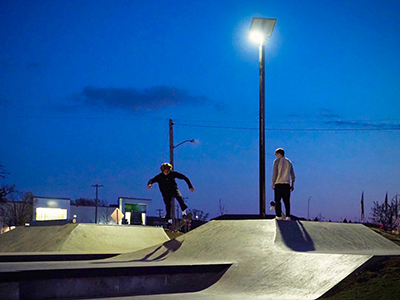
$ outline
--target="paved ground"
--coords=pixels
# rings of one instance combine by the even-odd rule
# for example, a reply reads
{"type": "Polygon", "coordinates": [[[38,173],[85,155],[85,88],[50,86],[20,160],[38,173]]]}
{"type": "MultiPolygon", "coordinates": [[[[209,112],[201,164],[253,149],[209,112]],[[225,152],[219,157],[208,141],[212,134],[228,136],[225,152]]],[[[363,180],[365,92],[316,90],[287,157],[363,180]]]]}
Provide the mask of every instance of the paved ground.
{"type": "Polygon", "coordinates": [[[116,253],[131,252],[168,241],[169,239],[162,228],[142,226],[118,226],[106,225],[84,224],[67,224],[58,226],[42,226],[20,227],[4,234],[0,235],[0,252],[10,253],[13,252],[34,252],[38,253],[42,252],[73,253],[116,253]]]}
{"type": "MultiPolygon", "coordinates": [[[[177,239],[178,245],[169,248],[168,243],[153,253],[154,249],[148,249],[120,255],[109,260],[116,261],[146,260],[151,264],[165,264],[175,262],[187,263],[202,262],[232,262],[233,264],[217,283],[205,290],[185,296],[191,299],[258,299],[316,299],[365,263],[375,255],[400,255],[400,247],[376,234],[363,225],[350,224],[263,220],[248,220],[244,221],[213,221],[177,239]]],[[[176,299],[177,295],[136,296],[135,299],[176,299]]],[[[184,297],[183,293],[178,298],[184,297]]]]}
{"type": "MultiPolygon", "coordinates": [[[[108,272],[124,268],[121,274],[114,272],[114,276],[127,276],[125,272],[131,268],[139,269],[151,275],[140,283],[146,283],[148,288],[152,288],[151,281],[156,278],[158,270],[178,270],[182,268],[197,266],[226,265],[226,270],[215,275],[216,279],[206,287],[197,292],[172,294],[175,285],[193,285],[198,282],[191,282],[187,274],[174,278],[174,284],[169,281],[176,272],[165,275],[153,285],[169,285],[167,294],[140,296],[120,297],[116,299],[216,299],[316,299],[376,256],[400,255],[400,247],[375,233],[365,226],[357,224],[350,224],[264,220],[240,220],[236,221],[212,221],[174,240],[162,242],[157,245],[129,253],[125,253],[105,260],[74,263],[0,263],[0,272],[17,272],[58,269],[92,270],[96,269],[108,272]]],[[[110,282],[110,286],[117,292],[121,290],[124,281],[116,277],[115,281],[110,282]]],[[[86,237],[81,236],[81,243],[86,243],[86,237]]],[[[129,283],[123,288],[128,288],[133,284],[129,283]]]]}

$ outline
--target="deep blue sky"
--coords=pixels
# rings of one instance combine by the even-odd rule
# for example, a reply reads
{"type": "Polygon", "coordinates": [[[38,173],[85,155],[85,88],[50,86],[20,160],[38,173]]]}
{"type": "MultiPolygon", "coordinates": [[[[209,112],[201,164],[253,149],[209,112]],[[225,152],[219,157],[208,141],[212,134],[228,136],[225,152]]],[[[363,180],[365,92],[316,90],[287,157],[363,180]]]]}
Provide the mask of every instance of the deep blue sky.
{"type": "Polygon", "coordinates": [[[115,204],[119,196],[154,199],[149,212],[154,215],[163,205],[157,188],[146,190],[147,180],[158,173],[160,164],[169,160],[168,137],[168,118],[175,122],[175,144],[188,139],[197,139],[195,144],[185,144],[175,149],[175,168],[191,178],[196,189],[194,193],[189,192],[184,182],[180,182],[180,188],[190,207],[200,209],[217,216],[219,198],[230,213],[258,213],[258,46],[250,42],[247,33],[253,16],[277,18],[275,29],[266,47],[267,183],[268,201],[272,199],[271,170],[275,149],[282,146],[294,164],[297,179],[292,198],[293,214],[307,217],[307,201],[311,195],[311,217],[321,214],[327,220],[360,219],[360,193],[365,192],[366,212],[368,216],[373,201],[383,201],[386,191],[391,199],[400,189],[400,103],[400,18],[400,2],[395,0],[323,1],[146,1],[94,0],[44,1],[0,0],[0,162],[10,174],[4,182],[15,183],[21,191],[30,191],[39,196],[78,198],[95,198],[94,183],[103,184],[99,197],[115,204]]]}

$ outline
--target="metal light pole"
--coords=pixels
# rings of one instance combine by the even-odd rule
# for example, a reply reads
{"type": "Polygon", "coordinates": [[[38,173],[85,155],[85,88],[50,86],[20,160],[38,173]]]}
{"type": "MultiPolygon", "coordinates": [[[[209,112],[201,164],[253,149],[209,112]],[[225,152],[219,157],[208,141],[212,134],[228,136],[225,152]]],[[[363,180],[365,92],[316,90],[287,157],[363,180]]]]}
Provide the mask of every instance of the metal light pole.
{"type": "Polygon", "coordinates": [[[277,19],[253,18],[250,28],[249,35],[255,42],[259,43],[259,182],[259,196],[260,216],[265,217],[266,213],[266,186],[265,179],[266,181],[265,151],[266,147],[265,130],[265,46],[266,38],[271,36],[274,27],[277,19]]]}
{"type": "Polygon", "coordinates": [[[308,200],[308,218],[306,219],[310,220],[310,216],[309,218],[310,214],[310,200],[312,197],[311,195],[308,200]]]}
{"type": "Polygon", "coordinates": [[[259,174],[260,186],[259,190],[260,204],[260,215],[265,217],[266,213],[266,179],[265,150],[266,146],[265,131],[265,48],[264,44],[260,44],[259,47],[259,174]]]}
{"type": "MultiPolygon", "coordinates": [[[[169,139],[170,159],[170,163],[173,167],[174,169],[174,149],[183,144],[187,142],[194,143],[195,141],[194,139],[188,140],[186,140],[174,146],[173,131],[173,126],[174,124],[172,120],[170,118],[169,123],[169,139]]],[[[173,198],[173,200],[171,203],[171,217],[173,221],[173,224],[175,224],[175,201],[173,198]]]]}

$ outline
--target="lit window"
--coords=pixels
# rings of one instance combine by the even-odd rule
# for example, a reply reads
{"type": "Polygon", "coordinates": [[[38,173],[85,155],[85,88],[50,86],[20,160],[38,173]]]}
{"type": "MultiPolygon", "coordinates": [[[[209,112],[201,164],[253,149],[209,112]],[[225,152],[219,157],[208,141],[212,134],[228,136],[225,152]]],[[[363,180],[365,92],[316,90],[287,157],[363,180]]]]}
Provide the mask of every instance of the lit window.
{"type": "Polygon", "coordinates": [[[36,208],[36,220],[42,221],[49,220],[60,220],[67,219],[67,209],[53,208],[47,208],[40,207],[36,208]]]}

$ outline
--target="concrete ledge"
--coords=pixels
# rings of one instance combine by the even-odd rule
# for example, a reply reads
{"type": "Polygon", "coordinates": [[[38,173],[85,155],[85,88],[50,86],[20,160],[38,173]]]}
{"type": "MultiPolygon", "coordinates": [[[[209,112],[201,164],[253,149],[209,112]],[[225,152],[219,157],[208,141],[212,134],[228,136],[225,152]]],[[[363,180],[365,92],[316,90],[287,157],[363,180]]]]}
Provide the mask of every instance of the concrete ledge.
{"type": "Polygon", "coordinates": [[[211,264],[207,265],[189,265],[122,267],[98,268],[35,270],[28,270],[13,272],[0,272],[0,300],[17,300],[60,299],[64,298],[73,299],[83,297],[107,297],[161,294],[195,292],[206,288],[218,281],[231,265],[227,264],[211,264]]]}
{"type": "Polygon", "coordinates": [[[86,254],[79,254],[57,253],[0,253],[0,262],[38,262],[61,261],[75,261],[92,260],[96,260],[110,258],[114,256],[118,255],[118,253],[112,254],[94,254],[90,253],[86,254]]]}

